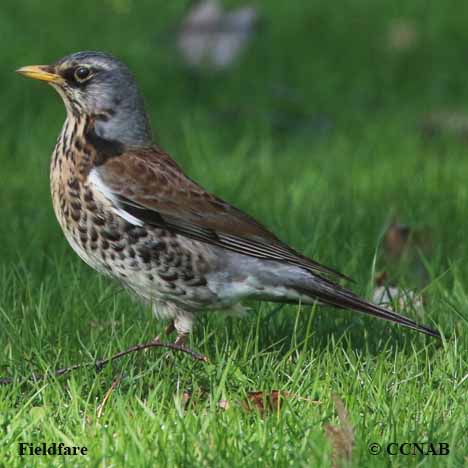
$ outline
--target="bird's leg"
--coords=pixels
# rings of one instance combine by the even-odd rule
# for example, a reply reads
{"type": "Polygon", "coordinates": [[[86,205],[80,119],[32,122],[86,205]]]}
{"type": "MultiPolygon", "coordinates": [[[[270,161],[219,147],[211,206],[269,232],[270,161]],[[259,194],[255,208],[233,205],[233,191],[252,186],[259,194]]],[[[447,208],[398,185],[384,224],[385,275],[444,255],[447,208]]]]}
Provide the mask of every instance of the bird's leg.
{"type": "Polygon", "coordinates": [[[184,313],[177,316],[176,317],[173,322],[174,328],[177,333],[177,336],[174,344],[183,348],[185,344],[194,324],[194,319],[193,314],[189,313],[184,313]]]}
{"type": "MultiPolygon", "coordinates": [[[[175,327],[174,320],[171,320],[171,321],[165,330],[164,335],[167,336],[171,335],[176,329],[175,327]]],[[[157,335],[153,340],[154,342],[159,343],[161,342],[161,338],[160,335],[157,335]]]]}
{"type": "Polygon", "coordinates": [[[187,339],[189,335],[189,333],[178,333],[178,334],[174,342],[175,345],[179,346],[184,347],[187,341],[187,339]]]}
{"type": "MultiPolygon", "coordinates": [[[[187,339],[193,327],[194,321],[193,315],[189,313],[187,313],[178,316],[169,323],[165,330],[164,335],[168,336],[174,332],[177,332],[176,339],[169,345],[174,347],[174,349],[183,351],[189,353],[197,359],[199,360],[208,361],[207,357],[199,354],[187,348],[186,347],[187,339]]],[[[160,335],[152,340],[153,343],[162,344],[160,335]]],[[[169,352],[166,356],[167,357],[171,356],[169,352]]]]}
{"type": "MultiPolygon", "coordinates": [[[[194,317],[192,313],[188,313],[181,314],[176,317],[173,322],[174,329],[177,333],[176,339],[173,343],[174,346],[183,350],[189,350],[186,347],[187,340],[192,329],[194,324],[194,317]]],[[[208,361],[207,357],[191,351],[194,353],[202,357],[204,361],[208,361]]]]}

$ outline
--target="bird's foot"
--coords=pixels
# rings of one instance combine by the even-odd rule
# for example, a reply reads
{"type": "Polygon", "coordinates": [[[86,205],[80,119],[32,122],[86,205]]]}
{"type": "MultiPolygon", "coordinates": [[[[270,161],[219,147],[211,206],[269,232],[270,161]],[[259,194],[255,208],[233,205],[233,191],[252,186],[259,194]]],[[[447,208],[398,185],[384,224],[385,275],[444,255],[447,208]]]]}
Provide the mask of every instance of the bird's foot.
{"type": "MultiPolygon", "coordinates": [[[[171,343],[166,344],[167,347],[174,351],[181,351],[185,353],[190,355],[193,359],[201,361],[208,362],[208,358],[201,354],[186,347],[188,337],[190,333],[179,332],[175,340],[171,343]]],[[[167,336],[171,335],[176,329],[173,320],[165,329],[164,335],[167,336]]],[[[156,344],[164,345],[164,343],[161,339],[161,335],[158,335],[151,341],[156,344]]],[[[174,353],[168,352],[165,354],[165,358],[168,359],[172,358],[173,354],[174,353]]]]}
{"type": "MultiPolygon", "coordinates": [[[[182,351],[190,355],[193,359],[208,362],[207,356],[201,354],[186,347],[187,340],[189,335],[188,333],[179,333],[174,341],[171,345],[171,349],[176,350],[182,351]]],[[[169,353],[166,356],[168,357],[169,353]]]]}
{"type": "MultiPolygon", "coordinates": [[[[175,325],[173,319],[166,328],[164,332],[164,335],[167,336],[171,335],[176,329],[175,330],[175,325]]],[[[162,343],[161,339],[161,335],[157,335],[152,341],[155,343],[162,343]]]]}
{"type": "MultiPolygon", "coordinates": [[[[208,358],[201,354],[186,347],[187,340],[190,333],[184,332],[178,332],[176,339],[172,343],[168,343],[165,345],[161,338],[161,335],[157,335],[152,341],[153,343],[165,346],[169,348],[174,351],[181,351],[185,353],[190,355],[193,359],[201,361],[208,362],[208,358]]],[[[165,328],[164,334],[166,337],[170,335],[175,331],[177,331],[174,321],[171,321],[169,325],[165,328]]],[[[166,359],[172,358],[173,353],[168,352],[164,355],[166,359]]]]}
{"type": "Polygon", "coordinates": [[[176,338],[174,342],[174,345],[182,347],[184,347],[187,341],[188,335],[188,333],[179,333],[176,338]]]}

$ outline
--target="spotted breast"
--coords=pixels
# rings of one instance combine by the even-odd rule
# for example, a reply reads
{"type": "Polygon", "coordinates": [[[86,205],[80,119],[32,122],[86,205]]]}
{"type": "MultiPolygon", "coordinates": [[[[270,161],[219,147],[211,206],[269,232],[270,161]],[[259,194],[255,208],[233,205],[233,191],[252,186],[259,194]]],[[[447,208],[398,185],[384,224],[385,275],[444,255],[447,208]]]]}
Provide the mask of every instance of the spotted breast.
{"type": "Polygon", "coordinates": [[[173,318],[177,311],[170,303],[180,303],[190,311],[221,304],[207,285],[206,275],[210,272],[209,263],[213,264],[213,252],[201,243],[173,233],[167,230],[144,225],[121,213],[102,192],[93,171],[98,155],[96,149],[84,136],[89,124],[85,119],[67,120],[55,146],[51,163],[51,190],[54,210],[61,227],[68,241],[76,253],[91,267],[115,278],[147,302],[153,304],[155,313],[165,318],[173,318]]]}

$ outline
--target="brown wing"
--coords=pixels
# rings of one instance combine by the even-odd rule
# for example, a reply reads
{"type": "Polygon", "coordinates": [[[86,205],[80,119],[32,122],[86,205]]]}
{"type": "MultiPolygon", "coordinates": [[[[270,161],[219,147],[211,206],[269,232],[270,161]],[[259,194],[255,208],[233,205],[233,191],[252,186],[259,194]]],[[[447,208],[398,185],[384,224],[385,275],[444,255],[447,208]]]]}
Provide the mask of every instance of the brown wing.
{"type": "Polygon", "coordinates": [[[154,148],[129,150],[115,157],[108,158],[95,169],[106,188],[112,195],[119,208],[145,223],[170,230],[188,237],[246,255],[269,260],[281,261],[299,266],[316,274],[329,274],[349,279],[345,276],[302,255],[285,244],[263,226],[251,217],[205,190],[185,175],[177,164],[166,154],[154,148]]]}

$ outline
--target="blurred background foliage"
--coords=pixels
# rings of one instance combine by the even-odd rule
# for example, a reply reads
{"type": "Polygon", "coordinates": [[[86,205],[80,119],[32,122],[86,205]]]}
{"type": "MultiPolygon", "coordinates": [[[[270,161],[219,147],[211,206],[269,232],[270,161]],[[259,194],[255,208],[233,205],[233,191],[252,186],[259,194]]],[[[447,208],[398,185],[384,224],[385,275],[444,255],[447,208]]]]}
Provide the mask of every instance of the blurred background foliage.
{"type": "Polygon", "coordinates": [[[38,249],[72,256],[53,222],[46,179],[50,154],[64,117],[63,105],[53,91],[38,83],[27,82],[12,72],[25,64],[49,63],[74,51],[90,49],[110,52],[128,63],[141,85],[158,142],[183,164],[189,174],[217,193],[257,216],[295,246],[329,263],[354,271],[359,264],[367,265],[364,278],[368,277],[376,247],[387,224],[395,218],[429,231],[427,243],[435,271],[443,271],[464,254],[465,210],[468,194],[465,182],[468,117],[464,102],[468,102],[467,63],[468,55],[467,2],[351,0],[339,2],[225,1],[222,6],[229,9],[250,5],[257,9],[259,20],[246,48],[225,70],[187,66],[175,44],[183,20],[194,1],[116,0],[74,2],[27,0],[20,2],[3,0],[0,18],[0,38],[2,42],[0,174],[0,208],[7,222],[0,226],[3,259],[17,262],[18,254],[33,257],[38,249]],[[329,249],[331,236],[341,249],[329,249]]]}
{"type": "MultiPolygon", "coordinates": [[[[390,115],[408,120],[439,106],[458,106],[467,95],[466,66],[468,54],[467,3],[459,0],[446,3],[433,0],[396,1],[344,0],[339,3],[320,1],[311,2],[253,1],[247,3],[257,7],[261,20],[249,46],[236,63],[224,72],[188,72],[174,46],[175,36],[183,16],[193,2],[183,1],[113,0],[72,2],[27,0],[19,2],[4,0],[0,20],[0,37],[2,41],[3,102],[9,106],[18,104],[14,97],[27,96],[29,106],[39,109],[54,105],[46,94],[34,88],[27,90],[23,82],[8,73],[24,63],[49,62],[71,52],[86,49],[109,51],[129,64],[141,83],[156,125],[164,130],[174,128],[172,117],[200,112],[216,126],[231,133],[253,128],[298,132],[310,137],[321,129],[359,127],[368,120],[390,115]]],[[[226,7],[245,5],[243,1],[224,1],[226,7]]]]}

